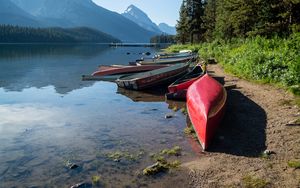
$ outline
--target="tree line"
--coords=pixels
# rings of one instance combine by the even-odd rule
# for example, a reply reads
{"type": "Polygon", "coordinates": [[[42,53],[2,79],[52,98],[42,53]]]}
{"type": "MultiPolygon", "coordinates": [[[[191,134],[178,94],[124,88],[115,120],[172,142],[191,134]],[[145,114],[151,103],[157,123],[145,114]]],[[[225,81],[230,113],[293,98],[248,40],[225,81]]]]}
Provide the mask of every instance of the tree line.
{"type": "Polygon", "coordinates": [[[155,36],[150,39],[150,43],[175,43],[176,41],[176,39],[174,35],[160,34],[162,35],[159,35],[155,36]]]}
{"type": "Polygon", "coordinates": [[[180,43],[196,43],[221,39],[229,40],[233,38],[245,38],[259,35],[260,36],[271,37],[275,35],[283,37],[288,36],[292,33],[300,31],[300,0],[183,0],[181,7],[179,12],[180,16],[176,26],[177,33],[176,40],[180,43]]]}
{"type": "Polygon", "coordinates": [[[85,27],[71,28],[66,29],[62,28],[40,28],[24,27],[8,25],[0,25],[0,43],[83,43],[81,42],[102,43],[119,42],[121,41],[109,35],[94,29],[89,28],[85,27]]]}

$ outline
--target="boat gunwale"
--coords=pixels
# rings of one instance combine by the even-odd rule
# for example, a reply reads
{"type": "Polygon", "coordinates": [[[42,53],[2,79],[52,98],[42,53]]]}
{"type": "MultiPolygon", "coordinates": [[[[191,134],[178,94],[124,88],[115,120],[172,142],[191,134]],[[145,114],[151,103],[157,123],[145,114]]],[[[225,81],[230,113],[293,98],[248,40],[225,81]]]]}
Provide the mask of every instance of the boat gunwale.
{"type": "Polygon", "coordinates": [[[192,70],[181,77],[179,78],[170,85],[169,84],[168,88],[171,87],[175,87],[183,83],[188,82],[194,79],[195,80],[199,79],[200,78],[205,75],[205,73],[201,66],[198,64],[192,69],[192,70]],[[200,72],[198,76],[191,78],[190,79],[183,82],[176,83],[179,81],[186,76],[187,76],[197,68],[199,66],[201,68],[202,72],[201,73],[200,72]]]}
{"type": "MultiPolygon", "coordinates": [[[[134,76],[134,74],[132,75],[122,77],[117,80],[118,81],[133,81],[146,78],[149,77],[155,76],[160,74],[164,74],[161,72],[159,73],[158,73],[146,76],[140,77],[136,78],[138,77],[134,77],[131,79],[126,79],[126,77],[134,76]]],[[[168,66],[163,68],[160,68],[162,69],[167,68],[165,69],[170,68],[171,68],[175,66],[178,66],[179,68],[176,69],[180,69],[185,67],[190,65],[187,63],[180,63],[180,64],[168,66]],[[179,67],[179,65],[180,65],[182,66],[179,67]]],[[[155,69],[157,70],[152,70],[155,71],[161,70],[159,69],[155,69]]],[[[173,70],[169,70],[172,71],[177,70],[175,69],[173,70]]],[[[138,74],[143,74],[141,73],[135,73],[138,74]]],[[[151,72],[150,70],[149,72],[151,72]]]]}

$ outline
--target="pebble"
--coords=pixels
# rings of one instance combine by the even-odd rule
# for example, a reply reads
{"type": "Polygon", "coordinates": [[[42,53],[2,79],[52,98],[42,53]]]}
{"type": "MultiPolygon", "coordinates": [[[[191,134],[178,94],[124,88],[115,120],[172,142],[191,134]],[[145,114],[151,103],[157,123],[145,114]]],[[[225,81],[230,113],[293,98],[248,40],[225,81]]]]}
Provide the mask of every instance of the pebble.
{"type": "Polygon", "coordinates": [[[68,167],[70,169],[75,169],[79,167],[77,164],[69,162],[67,162],[66,167],[68,167]]]}
{"type": "Polygon", "coordinates": [[[175,116],[172,114],[166,114],[165,117],[167,119],[173,118],[175,116]]]}
{"type": "Polygon", "coordinates": [[[264,154],[270,156],[268,155],[275,154],[275,152],[270,150],[266,150],[265,149],[264,154]]]}

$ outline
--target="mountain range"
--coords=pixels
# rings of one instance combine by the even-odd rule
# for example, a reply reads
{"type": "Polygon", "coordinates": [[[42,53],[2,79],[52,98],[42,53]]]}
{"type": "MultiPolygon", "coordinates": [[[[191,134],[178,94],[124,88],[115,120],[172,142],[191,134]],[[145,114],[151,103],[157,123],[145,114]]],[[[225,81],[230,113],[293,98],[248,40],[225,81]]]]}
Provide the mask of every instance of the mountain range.
{"type": "Polygon", "coordinates": [[[143,11],[132,5],[121,15],[115,12],[113,12],[97,5],[91,0],[0,0],[0,24],[8,24],[24,26],[39,27],[62,27],[66,28],[73,27],[88,27],[99,30],[115,37],[125,42],[149,42],[149,39],[153,36],[167,31],[162,29],[161,29],[154,23],[151,20],[143,11]]]}
{"type": "Polygon", "coordinates": [[[1,16],[0,23],[3,24],[8,24],[24,26],[40,26],[40,24],[35,17],[31,15],[25,11],[20,8],[9,0],[0,0],[0,18],[1,16]]]}

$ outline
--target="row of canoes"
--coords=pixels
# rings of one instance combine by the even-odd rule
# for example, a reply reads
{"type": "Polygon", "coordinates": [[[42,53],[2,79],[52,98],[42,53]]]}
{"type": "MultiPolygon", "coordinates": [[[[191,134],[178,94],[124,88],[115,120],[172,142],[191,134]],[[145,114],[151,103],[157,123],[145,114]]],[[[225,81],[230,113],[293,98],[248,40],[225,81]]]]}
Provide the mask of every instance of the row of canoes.
{"type": "Polygon", "coordinates": [[[189,116],[199,141],[205,151],[212,141],[213,137],[224,114],[227,95],[226,91],[222,85],[206,73],[205,68],[198,64],[191,68],[191,66],[197,57],[192,52],[184,52],[176,54],[163,54],[158,58],[147,59],[136,61],[135,65],[122,65],[100,66],[98,70],[89,77],[84,77],[88,79],[91,78],[105,80],[104,78],[109,78],[113,81],[116,82],[119,87],[132,90],[142,90],[164,84],[170,84],[168,88],[169,93],[165,96],[169,99],[178,99],[187,101],[187,107],[189,116]]]}

